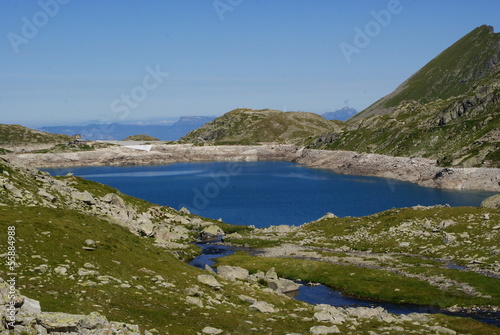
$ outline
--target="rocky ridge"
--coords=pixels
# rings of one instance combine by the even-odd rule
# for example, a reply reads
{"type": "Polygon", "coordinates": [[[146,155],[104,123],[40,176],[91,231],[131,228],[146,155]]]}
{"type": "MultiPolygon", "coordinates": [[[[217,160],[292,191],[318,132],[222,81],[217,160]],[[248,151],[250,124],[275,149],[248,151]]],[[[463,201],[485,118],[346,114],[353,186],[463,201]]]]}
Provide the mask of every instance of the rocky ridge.
{"type": "Polygon", "coordinates": [[[337,121],[329,121],[316,114],[303,112],[285,112],[267,109],[261,110],[257,110],[242,108],[233,110],[193,131],[180,139],[179,143],[209,143],[219,145],[246,145],[273,142],[278,143],[299,144],[303,144],[312,138],[316,137],[325,132],[340,129],[337,121]]]}

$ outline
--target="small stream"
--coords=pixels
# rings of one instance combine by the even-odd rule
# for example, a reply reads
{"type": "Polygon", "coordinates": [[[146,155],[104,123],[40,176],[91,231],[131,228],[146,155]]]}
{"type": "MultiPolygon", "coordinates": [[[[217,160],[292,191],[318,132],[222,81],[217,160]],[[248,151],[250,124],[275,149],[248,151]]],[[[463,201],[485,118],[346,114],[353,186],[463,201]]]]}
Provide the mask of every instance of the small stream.
{"type": "MultiPolygon", "coordinates": [[[[500,317],[499,313],[490,313],[470,314],[459,312],[455,313],[430,306],[390,303],[348,296],[337,290],[332,289],[324,285],[311,286],[303,285],[297,291],[287,295],[295,299],[306,302],[310,304],[326,304],[338,307],[382,307],[389,312],[394,314],[427,313],[440,313],[454,316],[469,317],[484,323],[494,325],[500,328],[500,317]]],[[[223,245],[212,241],[210,242],[201,242],[196,244],[202,249],[202,254],[192,260],[189,264],[199,268],[204,269],[206,264],[213,267],[215,259],[230,255],[242,248],[223,245]]]]}

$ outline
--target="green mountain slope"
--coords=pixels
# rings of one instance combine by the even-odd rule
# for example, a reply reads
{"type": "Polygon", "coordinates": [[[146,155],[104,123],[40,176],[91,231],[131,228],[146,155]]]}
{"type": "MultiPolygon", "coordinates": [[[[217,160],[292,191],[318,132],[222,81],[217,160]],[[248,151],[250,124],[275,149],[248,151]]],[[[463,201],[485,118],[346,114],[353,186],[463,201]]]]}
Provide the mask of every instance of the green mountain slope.
{"type": "Polygon", "coordinates": [[[18,125],[12,125],[0,124],[0,144],[3,145],[31,144],[50,143],[59,143],[68,142],[72,137],[65,135],[53,134],[40,131],[28,128],[18,125]]]}
{"type": "Polygon", "coordinates": [[[394,92],[381,99],[351,119],[355,120],[375,115],[386,114],[405,100],[414,100],[424,104],[440,99],[446,100],[451,97],[463,95],[480,84],[488,84],[489,77],[498,77],[500,73],[500,34],[494,34],[492,26],[480,26],[462,38],[431,61],[397,88],[394,92]]]}
{"type": "Polygon", "coordinates": [[[314,137],[316,137],[325,132],[340,129],[338,121],[329,121],[316,114],[301,112],[284,112],[276,110],[269,110],[235,109],[212,121],[206,124],[200,128],[189,133],[180,140],[181,142],[198,143],[209,143],[222,145],[227,144],[256,144],[265,142],[288,143],[302,144],[314,137]]]}
{"type": "Polygon", "coordinates": [[[324,134],[311,143],[310,147],[315,148],[369,152],[398,156],[416,156],[436,159],[443,166],[475,166],[500,167],[500,34],[494,34],[491,27],[484,26],[476,29],[442,53],[393,92],[350,120],[344,130],[324,134]]]}
{"type": "MultiPolygon", "coordinates": [[[[39,301],[44,312],[60,312],[86,315],[95,312],[119,323],[137,324],[141,327],[122,334],[264,334],[317,333],[324,328],[331,329],[334,333],[357,334],[382,333],[392,334],[409,333],[428,333],[429,327],[471,334],[494,333],[495,328],[472,320],[451,318],[441,315],[415,315],[403,316],[392,315],[381,309],[315,307],[274,292],[257,281],[242,281],[220,276],[189,266],[183,261],[193,256],[197,249],[191,244],[204,228],[216,225],[227,233],[245,234],[247,227],[234,226],[184,213],[125,195],[110,187],[70,175],[54,178],[41,171],[11,164],[0,157],[0,231],[0,254],[5,258],[9,250],[8,233],[14,231],[17,267],[13,270],[7,269],[6,262],[0,267],[0,278],[15,270],[16,287],[23,295],[39,301]],[[325,315],[338,319],[340,323],[324,322],[325,315]],[[397,323],[397,327],[391,328],[391,322],[397,323]]],[[[74,334],[73,328],[92,326],[88,324],[70,325],[75,318],[67,315],[41,313],[28,316],[17,310],[20,327],[13,333],[26,334],[47,334],[40,331],[40,324],[50,329],[49,333],[74,334]],[[49,316],[54,322],[46,321],[49,316]]],[[[302,278],[329,264],[318,262],[307,267],[302,278]]],[[[374,271],[370,281],[386,283],[386,276],[374,271]]],[[[317,237],[327,231],[322,225],[322,230],[311,232],[311,237],[317,237]]],[[[0,310],[10,302],[2,295],[0,301],[0,310]]],[[[119,334],[105,329],[91,334],[119,334]]],[[[497,220],[496,212],[489,211],[492,220],[497,220]]],[[[393,275],[388,284],[393,289],[393,275]]],[[[420,287],[427,285],[411,281],[420,287]]],[[[288,263],[281,261],[280,269],[288,263]]]]}

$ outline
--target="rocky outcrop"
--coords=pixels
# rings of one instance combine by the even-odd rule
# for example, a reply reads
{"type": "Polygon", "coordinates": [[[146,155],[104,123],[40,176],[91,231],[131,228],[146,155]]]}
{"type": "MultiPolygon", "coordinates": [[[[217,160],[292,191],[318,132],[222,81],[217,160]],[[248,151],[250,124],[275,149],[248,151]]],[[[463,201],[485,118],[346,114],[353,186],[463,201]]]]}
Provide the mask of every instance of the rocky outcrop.
{"type": "Polygon", "coordinates": [[[217,274],[223,278],[232,281],[245,281],[266,283],[268,288],[277,293],[285,293],[297,291],[302,285],[291,280],[283,278],[279,278],[274,268],[272,268],[266,273],[259,271],[250,275],[248,270],[241,267],[222,265],[217,267],[217,274]]]}
{"type": "Polygon", "coordinates": [[[133,335],[148,334],[147,330],[144,334],[140,331],[139,326],[120,322],[109,321],[105,316],[95,312],[88,315],[79,315],[63,313],[42,312],[38,301],[22,296],[16,288],[12,285],[0,278],[0,314],[2,321],[0,325],[0,334],[5,335],[19,335],[24,334],[41,335],[53,333],[62,334],[91,334],[95,335],[128,334],[133,335]]]}
{"type": "Polygon", "coordinates": [[[150,152],[142,151],[121,147],[106,148],[87,152],[52,154],[36,154],[10,155],[10,160],[33,167],[86,166],[115,165],[135,165],[164,164],[178,162],[217,161],[258,161],[262,160],[277,161],[291,161],[315,168],[329,169],[342,174],[374,176],[388,178],[388,182],[399,180],[416,183],[423,186],[452,189],[471,189],[495,191],[500,191],[500,168],[457,168],[445,169],[438,166],[435,160],[412,157],[396,157],[377,154],[359,153],[352,151],[341,151],[306,149],[290,145],[269,145],[254,146],[203,146],[181,145],[155,145],[150,152]]]}
{"type": "Polygon", "coordinates": [[[500,194],[499,194],[486,198],[481,204],[481,207],[485,208],[494,209],[500,208],[500,194]]]}

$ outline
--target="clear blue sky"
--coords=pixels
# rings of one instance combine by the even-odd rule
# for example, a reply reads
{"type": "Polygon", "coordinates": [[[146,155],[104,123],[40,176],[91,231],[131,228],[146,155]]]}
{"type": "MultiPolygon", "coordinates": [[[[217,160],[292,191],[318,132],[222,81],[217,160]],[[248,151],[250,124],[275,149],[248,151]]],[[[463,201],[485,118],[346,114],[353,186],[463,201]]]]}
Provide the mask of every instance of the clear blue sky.
{"type": "Polygon", "coordinates": [[[500,1],[496,0],[403,0],[377,1],[301,0],[40,0],[2,0],[0,15],[0,123],[18,123],[29,126],[75,124],[89,120],[105,120],[124,122],[191,115],[219,115],[238,107],[298,110],[321,113],[349,106],[361,110],[397,87],[400,83],[457,40],[478,26],[485,24],[494,26],[497,33],[500,28],[500,1]],[[349,64],[340,46],[348,44],[355,47],[356,27],[363,31],[368,28],[371,36],[369,42],[358,39],[357,52],[351,54],[349,64]],[[371,11],[391,13],[390,19],[377,23],[371,11]],[[147,75],[157,68],[168,76],[161,75],[157,81],[147,75]]]}

